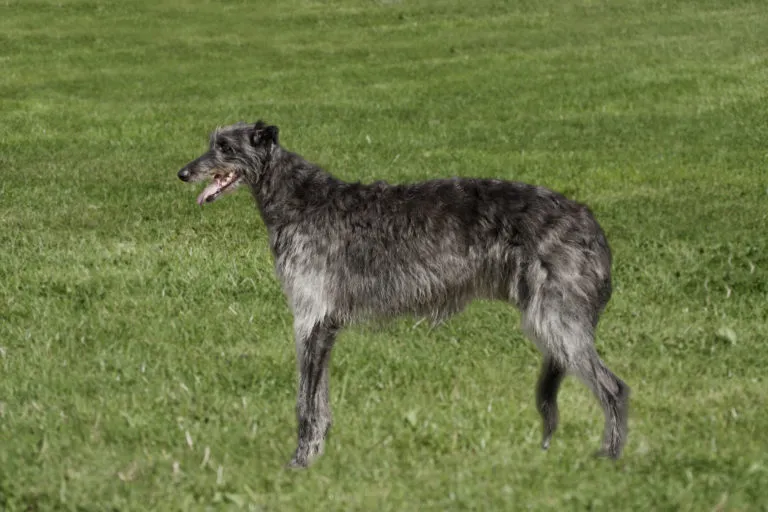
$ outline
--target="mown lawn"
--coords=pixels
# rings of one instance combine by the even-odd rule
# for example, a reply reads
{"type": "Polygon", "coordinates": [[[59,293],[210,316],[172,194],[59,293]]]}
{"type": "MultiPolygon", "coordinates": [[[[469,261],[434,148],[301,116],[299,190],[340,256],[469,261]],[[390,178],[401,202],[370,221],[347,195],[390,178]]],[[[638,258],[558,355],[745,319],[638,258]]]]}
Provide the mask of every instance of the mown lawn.
{"type": "Polygon", "coordinates": [[[260,510],[768,510],[768,382],[768,145],[768,17],[762,1],[560,0],[504,2],[490,0],[226,1],[4,0],[0,10],[0,510],[161,510],[221,508],[260,510]],[[201,152],[213,126],[261,118],[280,125],[283,144],[348,180],[410,181],[453,175],[499,177],[545,185],[591,205],[614,248],[615,293],[599,327],[598,346],[605,360],[633,389],[629,445],[618,464],[592,458],[603,428],[600,409],[585,387],[569,379],[561,392],[561,426],[548,453],[539,450],[540,423],[532,398],[540,357],[518,330],[519,315],[503,304],[479,303],[434,331],[407,318],[377,331],[363,328],[344,332],[334,352],[332,390],[335,421],[325,457],[306,472],[284,470],[295,444],[295,368],[290,314],[272,271],[264,227],[245,190],[202,210],[193,203],[197,190],[178,181],[176,170],[201,152]]]}

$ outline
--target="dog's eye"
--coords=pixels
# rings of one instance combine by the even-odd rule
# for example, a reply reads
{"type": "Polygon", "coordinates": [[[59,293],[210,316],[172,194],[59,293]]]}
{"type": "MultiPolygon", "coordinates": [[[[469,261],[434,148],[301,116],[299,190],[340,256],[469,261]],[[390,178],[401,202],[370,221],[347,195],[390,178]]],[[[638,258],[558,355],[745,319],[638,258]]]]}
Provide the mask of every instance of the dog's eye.
{"type": "Polygon", "coordinates": [[[232,154],[233,150],[229,144],[225,142],[219,142],[218,147],[219,151],[225,154],[232,154]]]}

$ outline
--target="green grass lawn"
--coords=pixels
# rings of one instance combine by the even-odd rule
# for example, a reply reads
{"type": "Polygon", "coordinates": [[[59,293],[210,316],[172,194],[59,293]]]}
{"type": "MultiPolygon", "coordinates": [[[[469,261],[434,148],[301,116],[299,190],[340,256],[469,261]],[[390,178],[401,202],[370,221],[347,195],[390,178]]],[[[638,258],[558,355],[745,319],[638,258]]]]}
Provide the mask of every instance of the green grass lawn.
{"type": "Polygon", "coordinates": [[[557,0],[502,2],[493,0],[225,1],[7,0],[0,2],[0,510],[244,509],[249,510],[768,510],[768,137],[768,19],[764,3],[747,1],[557,0]],[[284,470],[295,444],[295,367],[290,314],[273,272],[263,224],[245,190],[201,210],[193,202],[198,189],[180,183],[175,171],[202,151],[215,125],[262,118],[280,126],[283,144],[345,179],[407,181],[454,175],[508,178],[551,187],[591,206],[613,246],[615,291],[597,334],[602,358],[633,388],[629,443],[620,462],[593,459],[602,431],[602,413],[587,388],[570,378],[561,392],[561,426],[548,453],[539,450],[540,424],[532,395],[541,357],[519,331],[519,315],[504,304],[478,303],[437,330],[404,318],[378,331],[362,328],[344,332],[334,352],[332,386],[335,421],[325,455],[308,471],[284,470]]]}

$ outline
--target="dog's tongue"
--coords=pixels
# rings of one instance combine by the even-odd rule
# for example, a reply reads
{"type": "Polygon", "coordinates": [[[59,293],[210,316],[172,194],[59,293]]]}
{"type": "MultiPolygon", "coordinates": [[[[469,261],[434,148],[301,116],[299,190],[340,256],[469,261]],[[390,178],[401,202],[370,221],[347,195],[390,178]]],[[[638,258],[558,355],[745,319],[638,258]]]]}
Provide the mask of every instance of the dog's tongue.
{"type": "Polygon", "coordinates": [[[207,185],[197,198],[197,204],[201,206],[206,203],[214,200],[216,195],[220,190],[222,185],[218,179],[214,179],[211,183],[207,185]]]}

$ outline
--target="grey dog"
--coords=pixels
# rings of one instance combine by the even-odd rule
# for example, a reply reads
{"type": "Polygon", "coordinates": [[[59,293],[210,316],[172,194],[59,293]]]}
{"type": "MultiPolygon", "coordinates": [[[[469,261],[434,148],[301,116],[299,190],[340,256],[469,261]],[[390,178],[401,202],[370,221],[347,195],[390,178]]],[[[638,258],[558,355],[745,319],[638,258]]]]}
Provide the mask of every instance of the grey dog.
{"type": "Polygon", "coordinates": [[[211,180],[196,200],[203,205],[244,184],[249,186],[267,229],[277,274],[292,309],[299,376],[297,405],[298,445],[289,466],[304,467],[322,453],[331,422],[329,395],[329,361],[336,336],[343,327],[357,321],[411,314],[439,321],[459,311],[475,298],[504,300],[521,310],[523,330],[544,355],[535,400],[543,421],[543,449],[547,449],[558,422],[557,393],[566,372],[577,375],[599,399],[605,414],[604,436],[599,454],[618,459],[626,440],[629,387],[604,365],[593,344],[598,319],[611,295],[611,253],[603,231],[587,207],[543,187],[494,179],[442,179],[405,185],[346,183],[278,144],[278,127],[259,121],[253,124],[239,123],[213,131],[208,151],[177,172],[181,181],[211,180]]]}

